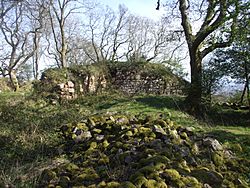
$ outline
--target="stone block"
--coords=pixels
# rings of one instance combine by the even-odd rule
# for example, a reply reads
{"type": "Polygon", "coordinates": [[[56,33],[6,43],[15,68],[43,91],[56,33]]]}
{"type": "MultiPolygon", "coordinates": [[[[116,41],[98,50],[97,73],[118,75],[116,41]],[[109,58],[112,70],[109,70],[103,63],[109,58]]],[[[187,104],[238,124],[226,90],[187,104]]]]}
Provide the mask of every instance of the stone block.
{"type": "Polygon", "coordinates": [[[75,89],[73,88],[68,88],[68,92],[70,93],[74,93],[75,91],[75,89]]]}
{"type": "Polygon", "coordinates": [[[73,88],[74,87],[74,83],[72,81],[68,81],[67,84],[69,88],[73,88]]]}

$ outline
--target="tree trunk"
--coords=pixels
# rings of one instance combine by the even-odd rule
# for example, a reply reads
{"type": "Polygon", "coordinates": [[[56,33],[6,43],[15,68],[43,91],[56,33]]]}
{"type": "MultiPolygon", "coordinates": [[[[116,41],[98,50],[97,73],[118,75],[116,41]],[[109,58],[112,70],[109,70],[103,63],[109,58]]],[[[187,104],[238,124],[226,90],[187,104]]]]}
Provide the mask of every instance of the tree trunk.
{"type": "Polygon", "coordinates": [[[38,72],[39,66],[38,68],[39,60],[39,55],[37,49],[35,53],[36,54],[32,57],[33,59],[33,75],[35,80],[38,80],[38,72]]]}
{"type": "Polygon", "coordinates": [[[249,71],[247,63],[249,63],[245,61],[244,63],[245,67],[244,65],[245,70],[245,74],[246,86],[247,98],[249,109],[249,114],[250,112],[250,92],[249,83],[250,85],[249,78],[249,71]]]}
{"type": "Polygon", "coordinates": [[[201,67],[202,59],[200,58],[199,51],[197,50],[190,50],[190,57],[191,75],[191,85],[186,100],[188,107],[188,111],[194,115],[197,116],[201,116],[202,111],[201,108],[202,90],[202,65],[201,67]]]}
{"type": "Polygon", "coordinates": [[[239,104],[241,104],[242,106],[244,98],[246,92],[247,86],[247,82],[245,82],[244,88],[242,92],[239,104]]]}
{"type": "Polygon", "coordinates": [[[250,112],[250,94],[249,83],[249,79],[248,79],[247,92],[247,97],[249,108],[249,114],[250,112]]]}
{"type": "Polygon", "coordinates": [[[14,90],[14,91],[18,91],[19,89],[19,84],[18,80],[16,76],[16,71],[14,70],[10,70],[9,72],[9,76],[12,87],[14,90]]]}
{"type": "Polygon", "coordinates": [[[67,62],[66,58],[67,50],[67,44],[64,31],[64,29],[61,25],[61,29],[62,45],[61,51],[60,53],[61,57],[60,57],[62,69],[63,68],[67,67],[67,62]]]}

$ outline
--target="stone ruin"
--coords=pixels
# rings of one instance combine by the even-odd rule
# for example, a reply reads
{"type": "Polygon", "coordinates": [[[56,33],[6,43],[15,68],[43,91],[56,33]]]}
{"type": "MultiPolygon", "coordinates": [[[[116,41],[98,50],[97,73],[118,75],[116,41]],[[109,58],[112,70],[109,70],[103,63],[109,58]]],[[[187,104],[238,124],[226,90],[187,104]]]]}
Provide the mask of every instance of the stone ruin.
{"type": "Polygon", "coordinates": [[[98,88],[106,88],[106,79],[103,78],[101,81],[98,81],[95,76],[91,75],[93,76],[87,76],[83,82],[84,83],[80,83],[76,84],[72,81],[70,80],[65,83],[59,83],[57,88],[58,88],[57,92],[60,96],[61,99],[65,99],[67,100],[74,99],[81,95],[83,95],[87,93],[96,93],[98,90],[98,88]]]}
{"type": "Polygon", "coordinates": [[[52,95],[55,99],[64,99],[68,100],[89,94],[101,93],[106,90],[114,89],[130,95],[141,93],[147,94],[174,95],[181,95],[185,94],[185,89],[187,88],[188,82],[180,78],[169,71],[162,65],[150,63],[119,63],[97,64],[73,67],[65,69],[49,69],[44,72],[39,82],[34,84],[35,91],[45,94],[45,98],[52,95]]]}
{"type": "Polygon", "coordinates": [[[127,75],[121,72],[118,72],[117,74],[112,77],[112,82],[115,87],[120,90],[126,93],[131,94],[141,93],[152,94],[156,94],[177,95],[182,95],[183,93],[184,86],[185,85],[181,86],[180,80],[173,76],[171,79],[166,80],[164,77],[156,75],[147,75],[135,72],[129,75],[127,75]]]}
{"type": "Polygon", "coordinates": [[[60,89],[60,94],[61,98],[67,99],[70,100],[68,99],[73,99],[77,97],[76,93],[75,92],[75,86],[73,82],[71,81],[66,82],[68,83],[62,83],[58,84],[58,85],[60,89]]]}

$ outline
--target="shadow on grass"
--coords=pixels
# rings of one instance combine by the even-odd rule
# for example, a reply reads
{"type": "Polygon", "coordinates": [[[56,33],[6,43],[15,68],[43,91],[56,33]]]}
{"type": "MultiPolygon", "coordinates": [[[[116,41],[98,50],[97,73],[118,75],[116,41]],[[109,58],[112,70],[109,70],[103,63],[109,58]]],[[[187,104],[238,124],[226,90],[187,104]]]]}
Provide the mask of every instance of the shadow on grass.
{"type": "Polygon", "coordinates": [[[12,138],[8,136],[0,136],[0,145],[1,149],[0,156],[1,160],[0,163],[2,170],[10,168],[10,166],[17,164],[22,164],[35,162],[38,158],[39,157],[41,159],[50,158],[57,155],[57,147],[53,144],[48,144],[44,143],[36,144],[33,148],[29,148],[25,147],[22,143],[18,142],[12,138]]]}
{"type": "Polygon", "coordinates": [[[1,147],[0,156],[1,160],[0,161],[0,172],[1,170],[0,179],[1,185],[5,185],[6,187],[10,186],[11,187],[27,187],[22,184],[32,184],[28,187],[34,187],[41,172],[40,170],[41,166],[57,156],[59,156],[56,143],[49,143],[51,144],[45,143],[36,144],[32,148],[28,148],[20,142],[18,142],[14,139],[9,136],[0,136],[0,149],[1,147]]]}
{"type": "Polygon", "coordinates": [[[107,102],[97,104],[96,109],[97,110],[102,110],[109,109],[116,105],[130,101],[127,99],[112,99],[114,100],[106,101],[107,102]]]}
{"type": "Polygon", "coordinates": [[[207,112],[207,119],[210,124],[219,125],[232,126],[236,126],[249,127],[250,129],[250,115],[248,111],[246,110],[240,110],[226,109],[221,108],[217,109],[211,109],[211,110],[207,112]]]}
{"type": "Polygon", "coordinates": [[[158,109],[163,109],[165,108],[177,110],[181,110],[183,106],[183,100],[179,97],[161,96],[144,96],[140,97],[136,97],[136,101],[143,104],[144,105],[158,109]]]}

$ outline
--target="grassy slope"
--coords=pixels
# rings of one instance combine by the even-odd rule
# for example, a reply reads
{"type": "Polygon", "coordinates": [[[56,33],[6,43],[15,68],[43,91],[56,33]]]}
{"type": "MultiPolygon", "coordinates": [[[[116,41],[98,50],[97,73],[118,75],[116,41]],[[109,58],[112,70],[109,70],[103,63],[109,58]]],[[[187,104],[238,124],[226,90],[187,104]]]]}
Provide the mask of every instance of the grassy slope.
{"type": "Polygon", "coordinates": [[[240,156],[250,158],[250,125],[248,125],[247,115],[242,112],[236,112],[242,119],[231,119],[233,113],[218,111],[211,113],[207,118],[208,123],[201,122],[181,111],[182,98],[171,97],[149,96],[143,96],[127,97],[115,94],[111,95],[94,96],[90,96],[60,105],[51,105],[42,100],[34,100],[21,94],[5,93],[0,93],[0,157],[0,188],[2,183],[16,186],[29,187],[37,182],[35,178],[45,168],[49,165],[56,165],[61,162],[59,159],[60,150],[56,149],[59,141],[56,135],[56,129],[63,124],[68,122],[79,121],[86,116],[96,113],[117,112],[138,114],[143,113],[151,115],[166,114],[175,122],[183,126],[194,127],[197,132],[214,136],[226,146],[234,150],[240,156]],[[238,127],[237,121],[242,125],[238,127]],[[242,148],[238,147],[240,142],[242,148]]]}

